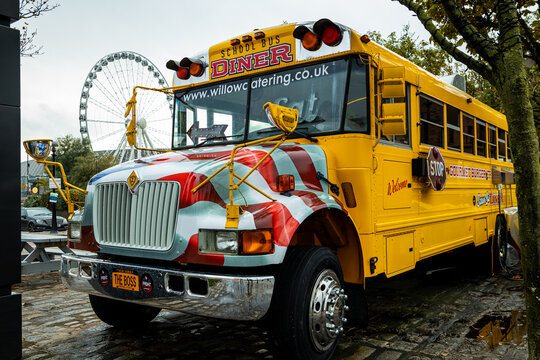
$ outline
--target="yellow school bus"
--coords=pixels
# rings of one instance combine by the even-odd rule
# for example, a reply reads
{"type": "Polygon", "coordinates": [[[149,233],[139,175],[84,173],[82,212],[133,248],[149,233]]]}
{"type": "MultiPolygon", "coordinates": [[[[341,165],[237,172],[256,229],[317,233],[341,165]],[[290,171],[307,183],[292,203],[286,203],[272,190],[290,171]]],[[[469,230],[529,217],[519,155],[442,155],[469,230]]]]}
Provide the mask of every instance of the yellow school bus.
{"type": "Polygon", "coordinates": [[[269,319],[277,355],[303,359],[330,359],[345,324],[366,325],[367,308],[363,290],[366,278],[382,275],[390,277],[415,268],[419,261],[467,245],[493,244],[494,260],[504,259],[507,229],[502,210],[516,205],[513,170],[507,136],[506,117],[465,93],[349,28],[324,18],[315,22],[288,24],[254,31],[229,39],[192,56],[170,60],[166,65],[174,74],[174,87],[163,89],[135,88],[127,109],[127,141],[137,147],[137,100],[154,90],[174,97],[172,149],[150,157],[124,163],[95,175],[88,184],[84,211],[71,219],[68,244],[73,248],[96,252],[99,256],[64,255],[62,261],[61,277],[68,288],[89,293],[96,314],[110,325],[127,326],[151,321],[162,308],[213,317],[243,320],[269,319]]]}

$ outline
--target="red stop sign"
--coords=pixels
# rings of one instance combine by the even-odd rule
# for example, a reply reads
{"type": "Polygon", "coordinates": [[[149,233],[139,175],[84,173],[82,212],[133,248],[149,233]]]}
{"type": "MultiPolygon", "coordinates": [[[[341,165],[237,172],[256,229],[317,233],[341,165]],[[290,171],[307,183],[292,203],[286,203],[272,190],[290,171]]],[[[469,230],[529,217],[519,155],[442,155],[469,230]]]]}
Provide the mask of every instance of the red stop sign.
{"type": "Polygon", "coordinates": [[[447,177],[446,172],[446,167],[444,159],[438,148],[434,147],[431,147],[428,154],[427,161],[427,167],[428,177],[431,184],[434,189],[438,191],[443,190],[446,182],[447,177]]]}

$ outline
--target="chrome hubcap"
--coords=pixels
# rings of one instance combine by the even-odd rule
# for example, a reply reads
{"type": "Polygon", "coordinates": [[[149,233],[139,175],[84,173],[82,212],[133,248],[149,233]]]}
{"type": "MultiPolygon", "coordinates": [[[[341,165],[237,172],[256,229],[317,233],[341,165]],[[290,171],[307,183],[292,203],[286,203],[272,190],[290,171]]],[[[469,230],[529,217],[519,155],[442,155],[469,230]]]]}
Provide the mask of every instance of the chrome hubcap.
{"type": "Polygon", "coordinates": [[[326,269],[319,274],[314,286],[311,297],[309,313],[309,328],[311,339],[316,349],[321,352],[325,351],[331,347],[339,334],[343,332],[343,325],[346,323],[345,312],[349,308],[344,304],[347,297],[344,293],[337,275],[333,270],[326,269]]]}

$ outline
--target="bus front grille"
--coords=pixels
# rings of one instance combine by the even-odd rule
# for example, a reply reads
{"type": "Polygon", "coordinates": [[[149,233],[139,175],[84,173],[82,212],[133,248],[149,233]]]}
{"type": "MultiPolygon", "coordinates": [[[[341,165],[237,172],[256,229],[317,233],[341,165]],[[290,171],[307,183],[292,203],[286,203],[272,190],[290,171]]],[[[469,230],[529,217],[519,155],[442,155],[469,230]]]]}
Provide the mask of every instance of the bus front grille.
{"type": "Polygon", "coordinates": [[[125,182],[98,184],[95,189],[93,210],[94,232],[97,243],[103,245],[154,250],[166,250],[171,247],[174,239],[180,192],[180,186],[179,182],[163,181],[146,181],[141,183],[133,195],[125,182]]]}

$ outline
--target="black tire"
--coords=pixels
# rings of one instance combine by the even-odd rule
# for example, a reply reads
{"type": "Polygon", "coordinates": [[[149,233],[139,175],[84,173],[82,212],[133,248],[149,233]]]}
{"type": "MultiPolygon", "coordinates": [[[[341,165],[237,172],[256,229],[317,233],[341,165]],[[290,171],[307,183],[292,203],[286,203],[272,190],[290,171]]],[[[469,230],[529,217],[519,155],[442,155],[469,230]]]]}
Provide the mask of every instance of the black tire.
{"type": "Polygon", "coordinates": [[[507,251],[508,239],[508,235],[506,219],[503,215],[498,215],[496,219],[495,230],[495,236],[494,234],[492,249],[493,253],[493,270],[506,270],[507,251]]]}
{"type": "Polygon", "coordinates": [[[130,327],[139,327],[145,325],[154,319],[162,309],[111,299],[93,295],[89,295],[90,302],[93,309],[98,318],[104,322],[112,326],[125,328],[130,327]]]}
{"type": "Polygon", "coordinates": [[[288,251],[284,261],[277,274],[275,288],[270,311],[270,321],[273,351],[276,359],[303,359],[318,360],[329,359],[335,350],[342,328],[346,297],[342,290],[344,282],[341,267],[336,255],[329,248],[319,247],[292,247],[288,251]]]}
{"type": "Polygon", "coordinates": [[[28,227],[28,231],[31,232],[35,232],[36,230],[36,225],[34,223],[30,222],[29,222],[27,226],[28,227]]]}
{"type": "Polygon", "coordinates": [[[358,327],[367,327],[368,323],[368,306],[363,285],[359,284],[346,284],[345,289],[347,296],[348,294],[347,304],[350,308],[347,314],[348,324],[358,327]]]}

